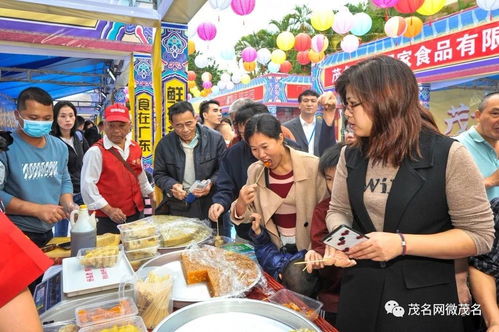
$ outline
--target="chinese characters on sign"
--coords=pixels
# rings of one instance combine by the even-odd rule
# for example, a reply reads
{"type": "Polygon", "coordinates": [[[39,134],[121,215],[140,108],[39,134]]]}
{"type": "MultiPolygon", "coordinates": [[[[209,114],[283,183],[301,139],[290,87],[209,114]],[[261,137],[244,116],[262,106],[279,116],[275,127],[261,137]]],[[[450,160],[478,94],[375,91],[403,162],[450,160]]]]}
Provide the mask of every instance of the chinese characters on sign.
{"type": "Polygon", "coordinates": [[[152,143],[153,132],[152,125],[153,127],[152,120],[152,96],[146,93],[142,93],[136,96],[136,104],[135,123],[137,130],[136,134],[137,140],[141,148],[143,153],[143,157],[145,158],[151,155],[153,150],[152,143]]]}
{"type": "MultiPolygon", "coordinates": [[[[415,72],[433,67],[445,66],[454,63],[458,63],[473,59],[491,56],[499,51],[499,27],[495,22],[429,40],[427,40],[389,51],[381,53],[398,59],[407,64],[415,72]]],[[[357,59],[338,66],[332,66],[324,68],[324,86],[327,87],[333,86],[335,82],[345,69],[364,59],[357,59]]]]}
{"type": "Polygon", "coordinates": [[[166,81],[164,87],[164,101],[165,105],[164,109],[166,114],[165,115],[165,128],[169,131],[171,130],[169,122],[167,113],[169,108],[170,107],[177,102],[181,101],[186,100],[186,84],[183,82],[175,78],[166,81]]]}

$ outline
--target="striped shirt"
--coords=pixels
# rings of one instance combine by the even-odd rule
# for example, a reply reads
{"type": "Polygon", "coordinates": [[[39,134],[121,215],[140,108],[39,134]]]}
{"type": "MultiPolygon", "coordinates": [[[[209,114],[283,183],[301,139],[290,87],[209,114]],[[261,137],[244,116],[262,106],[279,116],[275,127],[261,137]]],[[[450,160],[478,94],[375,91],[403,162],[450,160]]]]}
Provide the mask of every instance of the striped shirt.
{"type": "Polygon", "coordinates": [[[296,243],[296,207],[294,193],[294,178],[293,171],[284,175],[278,175],[270,171],[269,174],[269,189],[278,195],[283,198],[283,202],[279,208],[276,211],[272,218],[280,234],[283,244],[292,244],[296,243]]]}

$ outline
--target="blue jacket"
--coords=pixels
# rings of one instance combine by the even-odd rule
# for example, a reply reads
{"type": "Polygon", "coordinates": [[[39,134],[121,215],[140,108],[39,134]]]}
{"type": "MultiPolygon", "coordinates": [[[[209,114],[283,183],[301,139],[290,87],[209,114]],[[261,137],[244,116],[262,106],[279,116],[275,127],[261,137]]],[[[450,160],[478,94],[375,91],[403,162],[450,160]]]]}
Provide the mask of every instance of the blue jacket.
{"type": "Polygon", "coordinates": [[[249,234],[255,248],[255,254],[259,263],[263,270],[271,275],[275,279],[279,280],[279,273],[282,273],[289,263],[294,260],[304,259],[307,250],[302,250],[293,254],[281,251],[272,242],[266,230],[263,228],[261,234],[257,236],[251,228],[249,234]]]}

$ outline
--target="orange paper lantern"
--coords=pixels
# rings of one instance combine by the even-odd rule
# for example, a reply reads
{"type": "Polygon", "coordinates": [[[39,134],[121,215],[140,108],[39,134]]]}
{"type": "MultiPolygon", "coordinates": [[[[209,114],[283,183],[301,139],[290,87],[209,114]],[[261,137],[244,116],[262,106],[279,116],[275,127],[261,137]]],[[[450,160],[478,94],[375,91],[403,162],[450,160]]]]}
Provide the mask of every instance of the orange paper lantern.
{"type": "Polygon", "coordinates": [[[423,23],[421,19],[415,16],[410,16],[412,17],[406,17],[405,19],[407,26],[405,33],[403,35],[408,38],[412,38],[418,35],[421,31],[423,27],[423,23]]]}
{"type": "Polygon", "coordinates": [[[252,62],[243,62],[243,66],[244,68],[247,72],[251,72],[255,70],[256,66],[256,62],[254,61],[252,62]]]}

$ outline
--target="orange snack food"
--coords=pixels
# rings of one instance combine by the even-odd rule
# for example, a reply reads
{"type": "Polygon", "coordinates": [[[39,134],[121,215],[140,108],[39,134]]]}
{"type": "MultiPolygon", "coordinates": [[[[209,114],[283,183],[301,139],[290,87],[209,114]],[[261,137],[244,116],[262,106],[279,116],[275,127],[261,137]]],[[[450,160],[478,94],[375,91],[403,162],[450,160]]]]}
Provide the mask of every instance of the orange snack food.
{"type": "Polygon", "coordinates": [[[265,161],[263,162],[264,166],[264,167],[269,168],[270,168],[271,164],[271,161],[265,161]]]}
{"type": "Polygon", "coordinates": [[[128,315],[133,314],[133,310],[130,302],[126,299],[119,301],[116,305],[109,307],[104,306],[95,308],[77,310],[77,314],[79,322],[84,324],[100,322],[128,315]]]}

